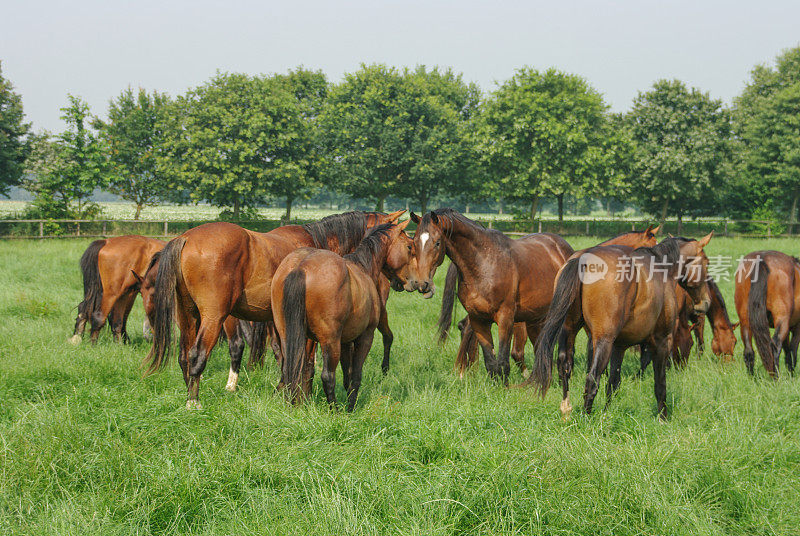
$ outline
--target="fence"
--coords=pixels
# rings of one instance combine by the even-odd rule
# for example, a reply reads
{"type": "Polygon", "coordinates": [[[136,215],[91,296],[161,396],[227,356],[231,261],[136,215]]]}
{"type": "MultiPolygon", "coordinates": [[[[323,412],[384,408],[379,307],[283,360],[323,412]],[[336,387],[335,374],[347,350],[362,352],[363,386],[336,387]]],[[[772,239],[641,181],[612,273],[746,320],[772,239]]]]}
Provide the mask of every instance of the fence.
{"type": "MultiPolygon", "coordinates": [[[[0,239],[97,238],[133,234],[162,238],[174,237],[189,229],[211,220],[183,221],[164,220],[152,221],[130,220],[0,220],[0,239]]],[[[486,227],[496,229],[511,236],[519,236],[533,232],[551,232],[567,236],[590,236],[605,237],[636,229],[642,230],[653,221],[644,219],[571,219],[560,222],[554,219],[520,220],[477,220],[486,227]]],[[[683,222],[666,221],[662,232],[676,235],[699,236],[714,230],[717,235],[727,236],[772,237],[787,234],[783,226],[770,221],[752,220],[703,219],[683,222]]],[[[234,222],[248,229],[261,232],[267,232],[283,224],[282,220],[256,220],[234,222]]],[[[314,220],[292,220],[293,225],[308,223],[314,220]]],[[[793,229],[789,226],[788,235],[796,235],[797,228],[793,229]]],[[[412,223],[409,230],[415,229],[412,223]]]]}

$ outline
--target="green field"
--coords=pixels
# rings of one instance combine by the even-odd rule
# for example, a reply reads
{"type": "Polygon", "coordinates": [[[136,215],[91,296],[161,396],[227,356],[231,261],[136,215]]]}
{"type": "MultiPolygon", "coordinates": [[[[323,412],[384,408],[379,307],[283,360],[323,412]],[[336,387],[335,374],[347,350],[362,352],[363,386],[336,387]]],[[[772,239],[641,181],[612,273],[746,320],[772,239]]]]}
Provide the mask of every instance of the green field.
{"type": "MultiPolygon", "coordinates": [[[[106,332],[97,346],[67,344],[82,289],[77,263],[88,241],[0,241],[0,534],[421,534],[800,534],[800,379],[783,377],[776,383],[766,379],[759,364],[755,380],[745,373],[739,343],[734,363],[722,366],[711,356],[694,357],[688,369],[668,372],[668,422],[656,420],[651,370],[641,381],[633,377],[639,360],[631,353],[624,363],[622,388],[609,409],[587,416],[577,409],[569,422],[561,421],[556,388],[542,402],[530,390],[504,389],[488,380],[482,365],[462,381],[451,372],[456,340],[439,349],[433,342],[440,296],[426,302],[417,295],[394,294],[389,301],[390,321],[395,333],[392,368],[386,378],[380,374],[380,336],[367,363],[360,398],[354,415],[328,411],[317,375],[313,402],[294,409],[273,393],[278,374],[275,365],[243,374],[238,393],[226,393],[227,348],[216,348],[201,384],[202,411],[186,411],[184,385],[175,362],[163,373],[142,379],[138,364],[149,348],[141,337],[142,310],[138,302],[128,326],[134,344],[117,347],[106,332]]],[[[800,241],[714,239],[707,253],[737,257],[754,249],[772,248],[798,254],[800,241]]],[[[573,405],[581,405],[583,376],[573,377],[573,405]]],[[[579,339],[576,370],[583,370],[585,342],[579,339]]],[[[722,292],[732,308],[732,282],[721,281],[722,292]]],[[[570,240],[577,248],[592,244],[594,239],[570,240]]],[[[594,407],[603,408],[603,393],[594,407]]]]}

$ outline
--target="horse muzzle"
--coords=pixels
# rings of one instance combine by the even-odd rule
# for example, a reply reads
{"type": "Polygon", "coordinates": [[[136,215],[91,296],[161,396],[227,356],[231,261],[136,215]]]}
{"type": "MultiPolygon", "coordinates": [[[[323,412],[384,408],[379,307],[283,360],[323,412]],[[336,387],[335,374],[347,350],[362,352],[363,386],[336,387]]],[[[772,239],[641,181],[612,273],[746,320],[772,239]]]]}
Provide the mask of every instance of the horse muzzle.
{"type": "Polygon", "coordinates": [[[435,285],[430,281],[426,281],[419,285],[419,291],[423,294],[423,298],[428,299],[432,298],[435,293],[435,285]]]}

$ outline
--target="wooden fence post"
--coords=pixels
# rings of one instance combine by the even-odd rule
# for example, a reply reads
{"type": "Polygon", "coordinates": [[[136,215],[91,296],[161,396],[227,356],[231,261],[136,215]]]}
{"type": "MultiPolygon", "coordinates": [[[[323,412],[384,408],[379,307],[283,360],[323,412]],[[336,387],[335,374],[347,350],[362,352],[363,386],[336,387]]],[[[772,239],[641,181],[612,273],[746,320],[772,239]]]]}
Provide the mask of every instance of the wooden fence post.
{"type": "Polygon", "coordinates": [[[79,238],[80,234],[80,221],[76,221],[76,234],[79,238]]]}
{"type": "Polygon", "coordinates": [[[102,233],[103,237],[106,237],[107,235],[107,221],[105,220],[104,219],[102,229],[102,233]]]}
{"type": "Polygon", "coordinates": [[[724,225],[724,236],[727,237],[728,235],[728,222],[729,221],[725,220],[724,225]]]}
{"type": "Polygon", "coordinates": [[[168,222],[166,219],[164,222],[164,226],[163,230],[164,234],[164,238],[168,236],[168,222]]]}
{"type": "Polygon", "coordinates": [[[542,222],[541,218],[538,222],[538,232],[541,233],[542,231],[542,222]]]}
{"type": "Polygon", "coordinates": [[[39,221],[39,234],[40,238],[43,238],[44,236],[44,223],[43,221],[39,221]]]}
{"type": "Polygon", "coordinates": [[[585,227],[585,233],[588,237],[589,233],[589,222],[587,219],[585,227]]]}

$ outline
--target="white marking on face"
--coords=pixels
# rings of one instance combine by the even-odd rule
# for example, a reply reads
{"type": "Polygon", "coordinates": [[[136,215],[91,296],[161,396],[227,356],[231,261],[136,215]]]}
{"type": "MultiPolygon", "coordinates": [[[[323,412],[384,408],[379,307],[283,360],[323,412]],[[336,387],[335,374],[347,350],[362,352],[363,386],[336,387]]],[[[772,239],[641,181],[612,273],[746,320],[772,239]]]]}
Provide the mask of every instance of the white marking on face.
{"type": "Polygon", "coordinates": [[[426,242],[429,238],[429,233],[425,232],[420,235],[421,247],[424,251],[425,244],[426,242]]]}

